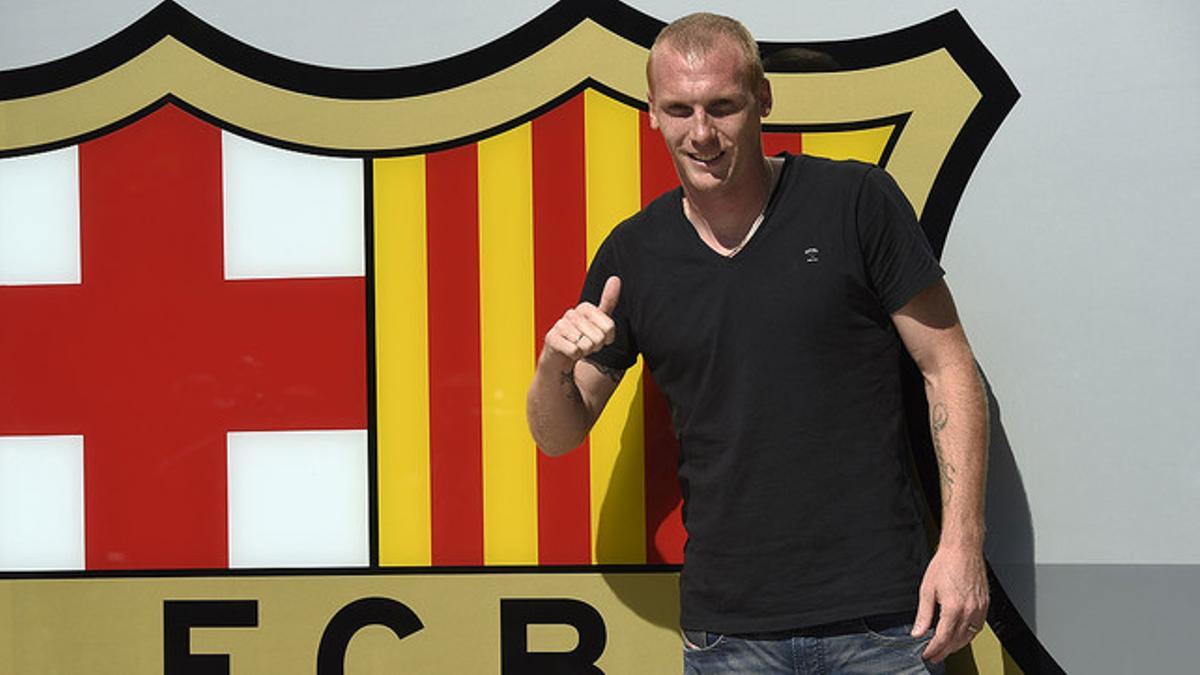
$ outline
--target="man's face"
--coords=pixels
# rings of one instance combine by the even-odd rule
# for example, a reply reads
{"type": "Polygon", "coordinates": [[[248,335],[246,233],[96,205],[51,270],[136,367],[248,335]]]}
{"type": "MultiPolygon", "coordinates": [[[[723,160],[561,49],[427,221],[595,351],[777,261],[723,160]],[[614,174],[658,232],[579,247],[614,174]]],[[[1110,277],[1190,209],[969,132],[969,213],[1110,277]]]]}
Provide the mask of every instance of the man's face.
{"type": "Polygon", "coordinates": [[[661,131],[682,184],[693,195],[741,187],[758,175],[753,169],[753,163],[762,164],[761,118],[769,112],[771,104],[770,88],[765,79],[758,87],[751,87],[740,55],[732,45],[719,44],[707,54],[689,57],[674,50],[668,46],[655,54],[651,63],[650,126],[661,131]]]}

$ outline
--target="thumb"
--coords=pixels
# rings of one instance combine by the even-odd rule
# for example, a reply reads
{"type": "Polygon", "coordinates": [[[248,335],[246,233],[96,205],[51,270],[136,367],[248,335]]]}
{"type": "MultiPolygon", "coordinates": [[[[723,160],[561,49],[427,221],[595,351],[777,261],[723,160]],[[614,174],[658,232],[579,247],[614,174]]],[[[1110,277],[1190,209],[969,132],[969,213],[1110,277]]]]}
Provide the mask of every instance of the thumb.
{"type": "Polygon", "coordinates": [[[935,606],[935,595],[933,591],[928,589],[923,585],[919,594],[919,604],[911,635],[918,637],[927,632],[932,624],[935,606]]]}
{"type": "Polygon", "coordinates": [[[603,289],[598,309],[607,315],[611,315],[617,304],[621,288],[621,281],[619,277],[615,276],[609,276],[603,289]]]}

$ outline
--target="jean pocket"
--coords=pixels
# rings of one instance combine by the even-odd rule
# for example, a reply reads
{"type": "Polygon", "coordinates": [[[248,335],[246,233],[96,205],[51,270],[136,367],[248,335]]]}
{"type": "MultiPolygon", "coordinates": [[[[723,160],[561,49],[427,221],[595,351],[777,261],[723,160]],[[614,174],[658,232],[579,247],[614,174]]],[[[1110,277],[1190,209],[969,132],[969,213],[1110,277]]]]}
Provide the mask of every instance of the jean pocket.
{"type": "Polygon", "coordinates": [[[926,641],[933,637],[933,629],[929,630],[923,635],[915,637],[911,635],[913,624],[913,614],[908,612],[896,613],[867,616],[860,619],[865,633],[880,640],[898,643],[912,643],[926,641]]]}
{"type": "Polygon", "coordinates": [[[723,642],[725,638],[723,634],[707,631],[699,630],[681,629],[685,651],[698,652],[711,650],[723,642]]]}

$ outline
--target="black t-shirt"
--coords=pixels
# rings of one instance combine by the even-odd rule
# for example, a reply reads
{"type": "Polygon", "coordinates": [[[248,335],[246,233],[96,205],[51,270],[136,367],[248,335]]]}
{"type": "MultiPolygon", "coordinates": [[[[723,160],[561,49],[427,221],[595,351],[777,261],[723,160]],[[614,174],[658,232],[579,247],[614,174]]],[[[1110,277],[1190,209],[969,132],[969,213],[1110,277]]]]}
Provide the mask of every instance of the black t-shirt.
{"type": "Polygon", "coordinates": [[[907,446],[899,370],[902,347],[889,315],[943,275],[904,195],[884,171],[858,162],[838,162],[789,155],[759,230],[734,258],[722,256],[703,243],[683,214],[680,188],[667,193],[615,228],[597,252],[581,297],[595,304],[608,275],[622,278],[615,342],[589,358],[610,367],[628,368],[640,352],[667,398],[682,450],[679,470],[688,538],[681,581],[682,626],[729,633],[791,629],[877,613],[915,609],[919,582],[928,558],[928,545],[905,464],[907,446]]]}

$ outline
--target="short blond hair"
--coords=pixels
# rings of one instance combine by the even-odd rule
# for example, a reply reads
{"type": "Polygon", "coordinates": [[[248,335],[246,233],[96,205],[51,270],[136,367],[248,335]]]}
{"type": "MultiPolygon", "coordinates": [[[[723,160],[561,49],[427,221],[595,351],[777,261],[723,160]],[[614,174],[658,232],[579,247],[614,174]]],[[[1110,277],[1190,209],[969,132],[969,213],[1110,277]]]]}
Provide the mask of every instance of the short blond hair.
{"type": "Polygon", "coordinates": [[[682,54],[700,56],[708,54],[720,45],[726,42],[735,48],[743,60],[747,84],[754,90],[765,77],[763,64],[757,43],[746,27],[738,21],[730,17],[706,12],[697,12],[675,20],[661,30],[651,47],[646,66],[648,86],[653,87],[651,67],[655,52],[669,47],[682,54]]]}

